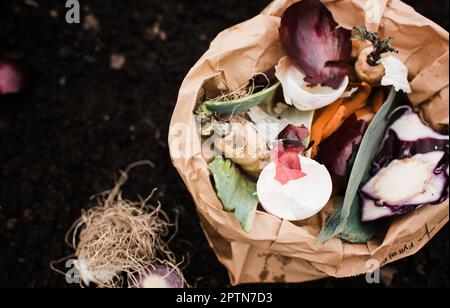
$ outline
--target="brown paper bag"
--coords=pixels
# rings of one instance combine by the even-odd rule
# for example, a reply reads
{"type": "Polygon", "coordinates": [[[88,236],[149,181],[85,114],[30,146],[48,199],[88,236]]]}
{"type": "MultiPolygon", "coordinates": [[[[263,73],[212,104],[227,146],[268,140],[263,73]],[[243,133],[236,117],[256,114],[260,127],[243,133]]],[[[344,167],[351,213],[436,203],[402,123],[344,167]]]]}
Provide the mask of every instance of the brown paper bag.
{"type": "MultiPolygon", "coordinates": [[[[179,172],[193,197],[207,237],[219,260],[228,270],[232,284],[263,282],[302,282],[330,276],[345,277],[365,273],[373,269],[377,262],[383,265],[413,254],[423,247],[449,220],[449,201],[437,206],[427,206],[395,219],[383,237],[375,239],[364,245],[347,244],[336,237],[319,247],[316,242],[316,238],[326,217],[331,213],[334,205],[333,199],[321,213],[305,221],[294,223],[280,219],[267,213],[258,211],[250,234],[245,233],[232,213],[224,212],[213,188],[207,168],[207,163],[202,154],[202,145],[193,114],[200,96],[211,88],[226,85],[232,89],[239,87],[249,80],[255,72],[265,72],[274,66],[283,55],[278,34],[280,18],[285,9],[296,1],[292,0],[275,0],[259,16],[223,31],[211,44],[209,49],[189,72],[181,87],[177,104],[173,114],[169,135],[170,154],[174,165],[179,172]]],[[[449,123],[448,33],[434,23],[421,16],[410,7],[398,0],[342,0],[338,1],[324,0],[325,4],[339,24],[348,29],[357,24],[365,24],[370,30],[379,32],[384,36],[395,36],[395,47],[399,49],[399,57],[408,65],[413,91],[409,98],[413,105],[419,109],[423,118],[436,128],[441,128],[449,123]]]]}

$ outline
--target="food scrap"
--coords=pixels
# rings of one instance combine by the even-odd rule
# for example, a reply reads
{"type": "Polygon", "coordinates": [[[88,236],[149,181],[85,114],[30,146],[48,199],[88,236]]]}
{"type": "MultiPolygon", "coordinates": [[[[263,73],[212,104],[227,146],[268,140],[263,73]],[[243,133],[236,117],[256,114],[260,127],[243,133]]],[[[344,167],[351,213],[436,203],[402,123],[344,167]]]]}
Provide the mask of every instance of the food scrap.
{"type": "Polygon", "coordinates": [[[249,233],[260,204],[264,211],[282,219],[297,221],[307,219],[319,213],[333,196],[341,201],[324,225],[318,241],[323,242],[335,236],[349,242],[366,243],[378,232],[368,221],[406,213],[424,205],[440,203],[448,197],[448,135],[441,135],[427,126],[411,108],[395,121],[397,111],[407,108],[396,96],[399,91],[409,93],[408,68],[399,58],[393,56],[397,51],[394,38],[383,38],[363,26],[355,25],[352,32],[339,25],[330,12],[319,0],[305,0],[292,4],[281,16],[279,35],[285,54],[269,72],[249,72],[254,76],[265,76],[266,83],[261,87],[255,87],[255,78],[225,93],[221,88],[217,97],[200,100],[196,113],[202,137],[214,144],[218,156],[209,165],[216,191],[225,211],[233,211],[245,232],[249,233]],[[410,183],[399,189],[395,189],[397,183],[410,183]]]}

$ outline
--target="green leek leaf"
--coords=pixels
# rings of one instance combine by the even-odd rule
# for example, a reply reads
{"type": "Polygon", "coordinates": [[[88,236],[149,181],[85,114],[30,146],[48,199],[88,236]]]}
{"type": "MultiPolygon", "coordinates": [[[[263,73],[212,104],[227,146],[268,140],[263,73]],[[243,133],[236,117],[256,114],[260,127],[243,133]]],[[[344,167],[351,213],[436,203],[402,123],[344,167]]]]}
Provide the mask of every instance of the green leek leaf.
{"type": "Polygon", "coordinates": [[[375,229],[373,224],[363,223],[360,216],[361,207],[358,195],[358,191],[362,182],[368,178],[372,161],[377,152],[386,131],[390,123],[389,116],[393,110],[401,104],[402,100],[396,98],[396,92],[391,89],[391,93],[381,109],[375,116],[367,130],[360,145],[351,173],[343,203],[337,206],[334,211],[326,221],[317,239],[320,244],[325,242],[333,237],[338,236],[346,241],[354,243],[361,243],[369,241],[375,235],[375,229]]]}
{"type": "Polygon", "coordinates": [[[222,116],[238,115],[243,113],[247,111],[251,108],[262,104],[271,103],[280,84],[281,83],[277,82],[275,84],[268,88],[248,96],[239,99],[226,101],[209,100],[204,103],[207,109],[218,114],[222,116]]]}

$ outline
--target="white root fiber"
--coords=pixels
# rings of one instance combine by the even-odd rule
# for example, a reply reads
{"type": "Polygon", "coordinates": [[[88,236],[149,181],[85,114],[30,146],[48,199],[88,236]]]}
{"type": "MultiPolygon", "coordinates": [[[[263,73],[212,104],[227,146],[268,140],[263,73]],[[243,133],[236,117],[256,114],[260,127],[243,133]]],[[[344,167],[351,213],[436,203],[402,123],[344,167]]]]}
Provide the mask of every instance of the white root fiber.
{"type": "Polygon", "coordinates": [[[82,211],[81,217],[76,221],[66,235],[66,243],[75,249],[78,265],[83,261],[86,271],[80,270],[81,277],[85,284],[90,281],[94,282],[100,288],[136,287],[139,283],[139,275],[156,263],[166,264],[183,277],[176,261],[176,257],[162,238],[168,237],[170,224],[167,216],[162,210],[159,201],[156,206],[148,204],[154,195],[155,190],[146,198],[136,202],[123,199],[121,189],[128,178],[128,172],[134,167],[145,164],[152,164],[148,162],[139,162],[130,166],[124,171],[113,189],[100,194],[96,197],[97,205],[90,209],[82,211]]]}

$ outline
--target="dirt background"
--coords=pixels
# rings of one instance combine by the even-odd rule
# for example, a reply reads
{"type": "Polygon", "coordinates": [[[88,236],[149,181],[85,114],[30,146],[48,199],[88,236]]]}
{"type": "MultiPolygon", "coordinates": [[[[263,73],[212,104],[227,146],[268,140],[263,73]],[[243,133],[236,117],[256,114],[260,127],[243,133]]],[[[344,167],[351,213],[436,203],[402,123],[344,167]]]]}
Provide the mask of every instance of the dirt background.
{"type": "MultiPolygon", "coordinates": [[[[48,269],[50,261],[72,253],[64,243],[64,234],[83,209],[93,205],[89,197],[112,187],[119,171],[134,161],[148,159],[156,163],[154,168],[143,167],[133,172],[124,193],[131,199],[138,194],[145,195],[155,187],[159,188],[158,197],[173,220],[177,210],[180,214],[179,232],[171,247],[179,255],[189,259],[184,270],[188,282],[197,287],[221,287],[229,285],[226,270],[217,262],[202,233],[192,200],[170,161],[167,143],[168,125],[182,79],[218,32],[257,14],[270,1],[266,0],[243,1],[239,0],[169,0],[97,1],[79,0],[82,5],[82,23],[70,25],[65,22],[64,1],[36,0],[0,0],[0,57],[13,59],[28,70],[31,82],[29,88],[19,95],[0,98],[0,287],[69,287],[64,278],[48,269]]],[[[382,272],[383,282],[380,286],[401,287],[449,287],[449,230],[447,226],[418,254],[389,266],[382,272]]],[[[424,15],[436,21],[448,30],[448,0],[422,1],[408,1],[424,15]]],[[[363,276],[346,279],[327,279],[310,283],[281,285],[275,287],[367,287],[363,276]]]]}

